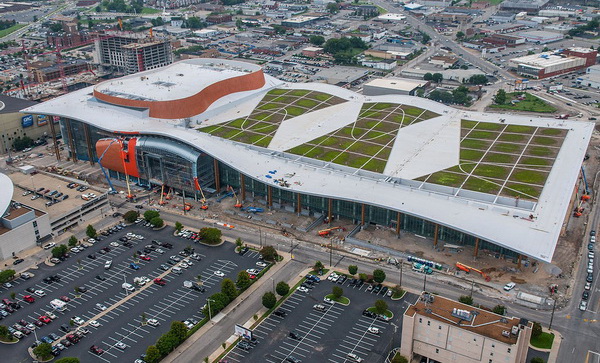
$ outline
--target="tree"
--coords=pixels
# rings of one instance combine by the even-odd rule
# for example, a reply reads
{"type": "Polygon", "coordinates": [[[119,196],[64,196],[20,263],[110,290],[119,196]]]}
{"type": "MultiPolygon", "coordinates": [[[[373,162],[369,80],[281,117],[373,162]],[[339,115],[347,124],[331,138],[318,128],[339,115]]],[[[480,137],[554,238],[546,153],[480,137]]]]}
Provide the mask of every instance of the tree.
{"type": "Polygon", "coordinates": [[[358,271],[358,267],[355,265],[349,265],[348,268],[348,272],[352,275],[356,275],[356,274],[358,271]]]}
{"type": "Polygon", "coordinates": [[[72,247],[76,246],[78,242],[77,238],[74,235],[70,237],[68,241],[68,246],[72,247]]]}
{"type": "Polygon", "coordinates": [[[221,285],[221,292],[228,297],[229,301],[233,301],[238,295],[238,291],[234,283],[231,279],[227,278],[222,280],[221,285]]]}
{"type": "Polygon", "coordinates": [[[175,224],[175,230],[180,233],[183,228],[184,227],[183,224],[177,221],[175,224]]]}
{"type": "Polygon", "coordinates": [[[199,234],[200,239],[205,243],[210,244],[219,244],[221,241],[222,232],[219,229],[210,227],[205,227],[200,229],[199,234]]]}
{"type": "Polygon", "coordinates": [[[386,276],[385,272],[383,270],[377,269],[373,271],[373,277],[374,281],[378,283],[382,283],[385,280],[386,276]]]}
{"type": "Polygon", "coordinates": [[[241,238],[238,237],[235,242],[236,247],[241,248],[243,246],[243,242],[241,238]]]}
{"type": "Polygon", "coordinates": [[[319,271],[325,268],[324,267],[324,266],[322,262],[320,261],[316,261],[313,267],[314,272],[315,271],[319,271]]]}
{"type": "Polygon", "coordinates": [[[146,351],[146,356],[144,360],[149,363],[155,363],[159,361],[161,357],[161,353],[160,352],[155,345],[149,345],[146,351]]]}
{"type": "Polygon", "coordinates": [[[276,293],[281,296],[284,296],[289,293],[290,289],[290,287],[286,282],[282,281],[280,281],[276,286],[276,293]]]}
{"type": "Polygon", "coordinates": [[[144,219],[148,222],[150,222],[153,218],[160,217],[160,213],[156,211],[152,210],[147,210],[149,211],[144,212],[144,219]]]}
{"type": "Polygon", "coordinates": [[[123,219],[128,223],[134,223],[139,217],[139,212],[132,210],[130,210],[123,215],[123,219]]]}
{"type": "Polygon", "coordinates": [[[530,361],[530,363],[545,363],[545,360],[543,358],[539,357],[533,357],[530,361]]]}
{"type": "Polygon", "coordinates": [[[80,363],[80,362],[79,358],[73,357],[65,357],[57,360],[55,363],[80,363]]]}
{"type": "Polygon", "coordinates": [[[277,299],[274,293],[270,292],[266,292],[263,296],[262,298],[262,302],[263,306],[269,309],[273,308],[276,304],[277,303],[277,299]]]}
{"type": "Polygon", "coordinates": [[[86,235],[90,238],[95,238],[97,236],[97,232],[95,228],[92,225],[88,225],[86,229],[86,235]]]}
{"type": "Polygon", "coordinates": [[[550,49],[548,47],[544,47],[542,50],[542,52],[548,52],[550,49]]]}
{"type": "Polygon", "coordinates": [[[13,279],[16,272],[16,271],[11,269],[7,269],[0,272],[0,283],[4,283],[12,280],[13,279]]]}
{"type": "Polygon", "coordinates": [[[35,356],[41,360],[46,360],[52,357],[52,345],[47,343],[42,343],[33,349],[33,354],[34,352],[35,356]]]}
{"type": "Polygon", "coordinates": [[[540,336],[542,333],[542,328],[540,323],[536,322],[534,322],[533,325],[532,332],[531,334],[532,338],[536,338],[540,336]]]}
{"type": "Polygon", "coordinates": [[[156,341],[156,347],[162,356],[166,356],[167,355],[178,345],[177,338],[172,335],[173,334],[168,333],[163,335],[156,341]]]}
{"type": "Polygon", "coordinates": [[[428,34],[424,33],[420,33],[422,34],[422,38],[421,43],[423,44],[427,44],[431,39],[431,38],[428,34]]]}
{"type": "Polygon", "coordinates": [[[325,39],[323,36],[317,35],[311,35],[309,38],[309,42],[314,45],[316,46],[320,46],[325,43],[325,39]]]}
{"type": "Polygon", "coordinates": [[[368,275],[365,273],[360,273],[359,275],[359,279],[364,282],[365,281],[369,280],[368,279],[368,275]]]}
{"type": "Polygon", "coordinates": [[[497,305],[491,310],[495,313],[499,315],[504,315],[506,311],[506,307],[503,305],[497,305]]]}
{"type": "Polygon", "coordinates": [[[63,29],[63,27],[61,23],[53,23],[49,25],[49,29],[53,32],[61,32],[63,29]]]}
{"type": "Polygon", "coordinates": [[[401,355],[398,353],[397,353],[392,360],[391,363],[408,363],[408,359],[402,355],[401,355]]]}
{"type": "Polygon", "coordinates": [[[339,4],[335,2],[329,2],[326,7],[327,11],[331,14],[335,14],[339,12],[340,8],[339,4]]]}
{"type": "Polygon", "coordinates": [[[380,299],[375,302],[375,311],[379,314],[383,314],[388,310],[388,306],[386,302],[385,301],[380,299]]]}
{"type": "Polygon", "coordinates": [[[471,103],[471,99],[468,95],[469,90],[466,86],[462,85],[452,91],[452,101],[457,104],[467,105],[471,103]]]}
{"type": "Polygon", "coordinates": [[[238,273],[236,284],[237,288],[242,291],[246,289],[250,286],[252,282],[250,278],[249,279],[249,274],[245,271],[243,270],[238,273]]]}
{"type": "Polygon", "coordinates": [[[198,17],[189,17],[186,23],[187,27],[187,28],[194,29],[200,29],[206,27],[206,23],[201,21],[198,17]]]}
{"type": "Polygon", "coordinates": [[[62,244],[61,245],[54,247],[51,251],[52,256],[56,258],[59,258],[63,256],[67,253],[68,249],[68,248],[66,245],[62,244]]]}
{"type": "Polygon", "coordinates": [[[473,75],[468,79],[468,83],[470,84],[481,85],[486,84],[488,81],[487,76],[486,76],[482,74],[476,74],[478,75],[473,75]]]}
{"type": "Polygon", "coordinates": [[[424,74],[424,80],[430,81],[433,80],[433,74],[429,72],[428,72],[424,74]]]}
{"type": "Polygon", "coordinates": [[[33,17],[33,22],[37,22],[38,21],[38,17],[39,16],[35,15],[33,17]]]}
{"type": "Polygon", "coordinates": [[[527,55],[531,55],[535,54],[535,52],[531,50],[530,49],[527,53],[527,55]]]}
{"type": "Polygon", "coordinates": [[[13,299],[14,300],[16,296],[16,293],[15,292],[11,292],[10,295],[11,299],[13,299]]]}
{"type": "Polygon", "coordinates": [[[440,83],[443,79],[443,75],[440,73],[434,73],[432,76],[432,81],[434,81],[436,83],[440,83]]]}
{"type": "Polygon", "coordinates": [[[260,253],[263,259],[269,261],[276,261],[278,255],[277,252],[273,246],[265,246],[261,249],[260,253]]]}
{"type": "Polygon", "coordinates": [[[154,217],[156,218],[152,218],[150,222],[154,227],[155,228],[159,228],[163,227],[164,223],[164,221],[159,217],[154,217]]]}
{"type": "Polygon", "coordinates": [[[17,137],[13,142],[13,148],[17,151],[21,151],[33,145],[33,141],[30,137],[26,136],[22,136],[24,137],[17,137]]]}
{"type": "Polygon", "coordinates": [[[332,293],[336,299],[338,299],[343,296],[343,289],[341,287],[337,286],[333,286],[332,289],[332,293]]]}
{"type": "Polygon", "coordinates": [[[465,33],[461,31],[459,31],[458,33],[457,31],[456,38],[459,40],[463,39],[465,37],[465,33]]]}
{"type": "Polygon", "coordinates": [[[499,105],[501,105],[505,104],[507,100],[507,96],[506,91],[502,90],[504,89],[499,89],[494,97],[494,102],[499,105]]]}
{"type": "Polygon", "coordinates": [[[169,334],[171,334],[177,339],[178,343],[180,343],[184,341],[187,337],[188,328],[186,326],[183,322],[179,321],[173,321],[171,324],[169,334]]]}
{"type": "Polygon", "coordinates": [[[467,305],[473,305],[473,299],[471,296],[467,295],[462,295],[464,296],[460,296],[458,300],[460,302],[467,305]]]}

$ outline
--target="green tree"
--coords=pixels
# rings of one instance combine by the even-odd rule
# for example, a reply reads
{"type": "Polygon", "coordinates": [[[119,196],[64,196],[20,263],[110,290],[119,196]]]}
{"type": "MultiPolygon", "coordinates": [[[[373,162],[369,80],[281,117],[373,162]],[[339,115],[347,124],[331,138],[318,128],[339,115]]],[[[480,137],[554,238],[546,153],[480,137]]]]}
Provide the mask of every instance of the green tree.
{"type": "Polygon", "coordinates": [[[66,245],[62,244],[61,245],[54,247],[51,251],[51,253],[53,257],[58,258],[63,256],[67,253],[68,249],[68,248],[66,245]]]}
{"type": "Polygon", "coordinates": [[[384,271],[380,269],[377,269],[373,271],[373,277],[374,281],[378,283],[382,283],[386,278],[386,275],[384,271]]]}
{"type": "Polygon", "coordinates": [[[238,237],[235,242],[236,247],[241,248],[243,246],[243,242],[241,238],[238,237]]]}
{"type": "Polygon", "coordinates": [[[339,4],[335,2],[329,2],[326,7],[327,11],[331,14],[335,14],[339,12],[340,8],[339,4]]]}
{"type": "Polygon", "coordinates": [[[35,15],[33,17],[33,22],[37,22],[38,21],[38,17],[39,16],[35,15]]]}
{"type": "Polygon", "coordinates": [[[73,357],[66,357],[59,359],[54,362],[56,363],[80,363],[80,362],[79,358],[73,357]]]}
{"type": "Polygon", "coordinates": [[[542,327],[540,323],[536,322],[534,322],[533,325],[532,332],[531,334],[532,338],[536,338],[540,336],[542,333],[542,327]]]}
{"type": "Polygon", "coordinates": [[[387,303],[383,300],[377,300],[375,303],[375,311],[379,314],[384,314],[388,309],[388,307],[387,303]]]}
{"type": "Polygon", "coordinates": [[[269,261],[275,261],[278,255],[277,252],[273,246],[265,246],[261,249],[260,253],[263,259],[269,261]]]}
{"type": "Polygon", "coordinates": [[[398,353],[397,353],[392,360],[391,363],[408,363],[408,359],[402,355],[401,355],[398,353]]]}
{"type": "Polygon", "coordinates": [[[495,313],[500,315],[504,315],[506,311],[506,307],[503,305],[497,305],[491,310],[495,313]]]}
{"type": "Polygon", "coordinates": [[[348,272],[352,275],[356,275],[356,274],[358,271],[358,267],[355,265],[349,265],[348,268],[348,272]]]}
{"type": "Polygon", "coordinates": [[[533,357],[530,361],[530,363],[545,363],[545,360],[543,358],[539,357],[533,357]]]}
{"type": "Polygon", "coordinates": [[[160,213],[156,211],[152,210],[149,210],[144,212],[144,219],[148,222],[150,222],[153,218],[160,217],[160,213]]]}
{"type": "Polygon", "coordinates": [[[156,341],[156,347],[162,356],[166,356],[167,355],[178,345],[178,341],[176,337],[169,333],[167,333],[163,335],[156,341]]]}
{"type": "Polygon", "coordinates": [[[315,271],[319,271],[325,268],[324,267],[324,266],[322,262],[320,261],[316,261],[313,267],[314,272],[315,271]]]}
{"type": "Polygon", "coordinates": [[[177,221],[175,224],[175,230],[180,233],[183,228],[184,227],[183,224],[177,221]]]}
{"type": "Polygon", "coordinates": [[[193,29],[200,29],[206,27],[206,23],[201,21],[198,17],[191,17],[187,20],[186,24],[188,28],[193,29]]]}
{"type": "Polygon", "coordinates": [[[95,238],[97,236],[97,232],[95,228],[92,225],[88,225],[86,229],[86,235],[90,238],[95,238]]]}
{"type": "Polygon", "coordinates": [[[424,80],[428,81],[432,81],[433,79],[433,74],[429,72],[427,72],[426,74],[425,72],[423,79],[424,77],[424,80]]]}
{"type": "Polygon", "coordinates": [[[0,338],[7,339],[8,339],[12,336],[9,331],[6,325],[0,325],[0,338]]]}
{"type": "Polygon", "coordinates": [[[184,323],[180,321],[173,321],[171,324],[169,334],[172,334],[176,339],[178,343],[178,344],[182,342],[186,339],[187,335],[188,329],[184,323]]]}
{"type": "Polygon", "coordinates": [[[473,75],[469,78],[467,82],[470,84],[481,85],[486,84],[488,81],[487,76],[486,76],[482,74],[476,74],[478,75],[473,75]]]}
{"type": "Polygon", "coordinates": [[[443,79],[443,75],[440,73],[433,73],[432,77],[432,81],[436,83],[440,83],[443,79]]]}
{"type": "Polygon", "coordinates": [[[63,29],[63,27],[61,23],[53,23],[49,25],[49,27],[50,31],[55,32],[61,32],[63,29]]]}
{"type": "Polygon", "coordinates": [[[21,151],[33,145],[33,141],[30,137],[26,136],[22,136],[24,137],[17,137],[13,142],[13,148],[17,151],[21,151]]]}
{"type": "Polygon", "coordinates": [[[148,363],[157,363],[161,358],[161,354],[160,352],[155,345],[149,345],[146,351],[146,357],[143,359],[148,363]]]}
{"type": "Polygon", "coordinates": [[[494,97],[494,102],[499,105],[502,105],[506,103],[507,99],[507,95],[505,90],[501,89],[499,89],[494,97]]]}
{"type": "Polygon", "coordinates": [[[236,284],[237,288],[241,291],[242,291],[248,288],[252,283],[251,279],[249,278],[249,274],[245,271],[244,270],[239,272],[237,277],[236,284]]]}
{"type": "Polygon", "coordinates": [[[159,217],[154,217],[156,218],[152,218],[150,222],[154,227],[155,228],[159,228],[163,227],[164,223],[164,221],[159,217]]]}
{"type": "Polygon", "coordinates": [[[209,227],[205,227],[200,229],[199,234],[200,239],[205,243],[214,245],[217,244],[221,243],[221,239],[222,233],[220,229],[209,227]]]}
{"type": "Polygon", "coordinates": [[[234,283],[231,279],[226,278],[222,280],[221,285],[221,292],[228,297],[229,301],[233,301],[238,295],[238,291],[234,283]]]}
{"type": "Polygon", "coordinates": [[[465,33],[461,31],[459,31],[458,33],[457,31],[456,37],[458,40],[462,40],[465,36],[465,33]]]}
{"type": "Polygon", "coordinates": [[[262,298],[262,302],[263,306],[269,309],[273,308],[276,304],[277,303],[277,299],[274,293],[270,292],[268,292],[264,294],[262,298]]]}
{"type": "Polygon", "coordinates": [[[535,54],[535,52],[531,50],[530,49],[527,53],[527,55],[531,55],[535,54]]]}
{"type": "Polygon", "coordinates": [[[124,221],[128,223],[134,223],[139,217],[139,212],[133,210],[129,210],[131,211],[126,212],[123,216],[124,221]]]}
{"type": "Polygon", "coordinates": [[[13,279],[16,272],[16,271],[11,269],[7,269],[0,272],[0,283],[4,283],[12,280],[13,279]]]}
{"type": "Polygon", "coordinates": [[[468,88],[465,86],[461,85],[452,91],[452,101],[457,104],[467,105],[470,104],[471,99],[468,95],[468,88]]]}
{"type": "Polygon", "coordinates": [[[73,247],[77,246],[78,240],[74,235],[70,237],[68,241],[68,246],[73,247]]]}
{"type": "Polygon", "coordinates": [[[337,286],[333,286],[332,289],[332,293],[336,299],[338,299],[343,296],[343,289],[341,287],[337,286]]]}
{"type": "Polygon", "coordinates": [[[467,295],[463,295],[459,297],[458,301],[464,304],[469,305],[473,305],[473,299],[471,296],[467,295]]]}
{"type": "Polygon", "coordinates": [[[33,349],[33,352],[36,357],[41,360],[46,360],[52,357],[52,345],[47,343],[42,343],[33,349]]]}
{"type": "Polygon", "coordinates": [[[360,273],[359,275],[359,279],[364,282],[365,281],[369,280],[368,279],[368,275],[365,273],[360,273]]]}
{"type": "Polygon", "coordinates": [[[290,289],[290,287],[286,282],[282,281],[278,282],[275,289],[277,294],[281,296],[284,296],[289,293],[290,289]]]}
{"type": "Polygon", "coordinates": [[[424,33],[420,33],[422,34],[422,38],[421,43],[424,44],[428,44],[431,39],[431,38],[428,34],[424,33]]]}
{"type": "Polygon", "coordinates": [[[544,47],[542,50],[542,52],[547,52],[551,50],[547,47],[544,47]]]}
{"type": "Polygon", "coordinates": [[[16,293],[15,292],[11,292],[10,295],[11,299],[13,299],[14,300],[16,296],[16,293]]]}
{"type": "Polygon", "coordinates": [[[309,38],[309,42],[314,45],[316,46],[320,46],[324,44],[325,43],[325,39],[323,36],[317,35],[311,35],[309,38]]]}

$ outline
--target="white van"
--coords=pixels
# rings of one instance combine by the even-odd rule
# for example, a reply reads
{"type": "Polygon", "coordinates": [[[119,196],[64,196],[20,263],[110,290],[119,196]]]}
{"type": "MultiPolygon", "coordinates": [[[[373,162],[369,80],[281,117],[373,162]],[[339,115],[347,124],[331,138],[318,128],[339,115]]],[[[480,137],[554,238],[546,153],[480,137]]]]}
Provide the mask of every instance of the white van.
{"type": "Polygon", "coordinates": [[[127,292],[131,292],[135,291],[135,287],[132,285],[128,283],[123,283],[122,286],[122,288],[126,290],[127,292]]]}
{"type": "Polygon", "coordinates": [[[112,260],[107,260],[104,265],[104,268],[108,270],[109,269],[111,268],[112,264],[112,260]]]}
{"type": "Polygon", "coordinates": [[[173,267],[172,269],[172,273],[173,272],[179,275],[179,274],[183,274],[181,273],[183,272],[181,268],[177,267],[173,267]]]}

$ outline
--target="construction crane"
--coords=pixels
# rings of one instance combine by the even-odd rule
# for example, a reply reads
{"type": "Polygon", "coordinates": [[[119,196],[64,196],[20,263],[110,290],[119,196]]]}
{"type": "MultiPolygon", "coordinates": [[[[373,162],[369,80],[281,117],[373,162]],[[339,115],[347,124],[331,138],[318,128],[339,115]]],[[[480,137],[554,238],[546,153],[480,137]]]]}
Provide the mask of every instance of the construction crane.
{"type": "Polygon", "coordinates": [[[109,177],[101,163],[103,158],[110,147],[113,143],[118,142],[118,139],[113,139],[106,148],[102,154],[98,159],[98,164],[99,164],[104,175],[109,185],[111,193],[112,192],[116,192],[116,190],[113,185],[109,177]]]}
{"type": "Polygon", "coordinates": [[[336,226],[338,227],[333,227],[321,230],[318,231],[318,235],[322,237],[326,237],[326,236],[330,235],[331,232],[336,230],[340,230],[344,231],[345,229],[345,228],[341,226],[336,226]]]}
{"type": "Polygon", "coordinates": [[[167,193],[165,197],[166,200],[171,200],[172,198],[172,187],[170,187],[168,192],[167,193]]]}
{"type": "Polygon", "coordinates": [[[164,205],[168,204],[168,202],[163,200],[164,192],[164,185],[165,187],[164,183],[161,187],[161,191],[160,194],[161,196],[158,204],[160,205],[164,205]]]}
{"type": "Polygon", "coordinates": [[[194,180],[194,185],[196,189],[196,190],[200,191],[202,197],[201,200],[200,200],[202,204],[200,208],[203,210],[207,210],[208,209],[208,205],[206,203],[206,199],[202,189],[200,185],[197,177],[194,177],[193,182],[194,180]]]}
{"type": "Polygon", "coordinates": [[[234,189],[233,188],[229,186],[228,188],[230,189],[233,194],[233,198],[234,197],[236,201],[234,205],[235,208],[242,208],[243,206],[243,205],[240,201],[236,194],[234,189]]]}
{"type": "Polygon", "coordinates": [[[487,282],[491,281],[491,278],[486,274],[482,271],[478,269],[465,265],[459,262],[456,262],[456,267],[461,270],[466,272],[470,272],[473,271],[478,273],[482,275],[482,276],[487,282]]]}

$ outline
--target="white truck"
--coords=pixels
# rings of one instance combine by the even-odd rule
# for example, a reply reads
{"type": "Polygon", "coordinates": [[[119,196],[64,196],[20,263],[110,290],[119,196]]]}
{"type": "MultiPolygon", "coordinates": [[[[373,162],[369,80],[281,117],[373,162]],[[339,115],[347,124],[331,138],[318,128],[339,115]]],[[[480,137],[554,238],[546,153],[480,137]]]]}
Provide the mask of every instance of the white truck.
{"type": "Polygon", "coordinates": [[[50,304],[51,306],[54,310],[63,311],[66,309],[66,305],[67,305],[65,302],[58,299],[54,299],[50,301],[50,304]]]}
{"type": "Polygon", "coordinates": [[[141,277],[135,277],[133,281],[137,286],[143,286],[150,281],[147,277],[143,276],[141,277]]]}

